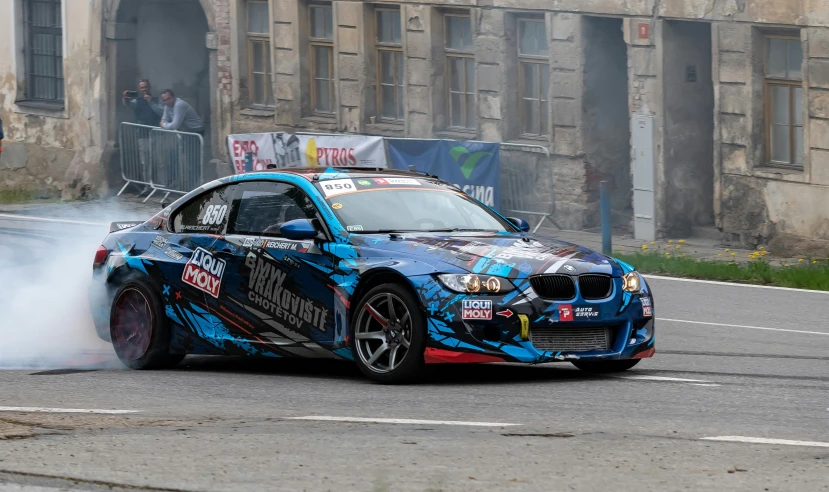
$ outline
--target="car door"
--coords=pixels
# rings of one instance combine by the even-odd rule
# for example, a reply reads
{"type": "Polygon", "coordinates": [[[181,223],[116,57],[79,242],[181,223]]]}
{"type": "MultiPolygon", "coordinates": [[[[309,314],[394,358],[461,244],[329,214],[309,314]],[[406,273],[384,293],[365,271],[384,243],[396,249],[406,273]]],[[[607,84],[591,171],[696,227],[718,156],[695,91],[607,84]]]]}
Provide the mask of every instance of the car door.
{"type": "Polygon", "coordinates": [[[166,234],[161,231],[152,239],[148,252],[157,259],[155,263],[161,271],[163,280],[162,293],[168,304],[178,305],[187,309],[206,309],[206,296],[218,296],[224,275],[223,265],[210,255],[210,251],[218,236],[224,229],[229,217],[229,194],[232,190],[227,186],[222,186],[198,195],[175,211],[166,226],[166,234]],[[189,306],[188,302],[195,303],[197,307],[189,306]]]}
{"type": "Polygon", "coordinates": [[[237,185],[232,200],[228,225],[224,236],[213,245],[212,253],[227,262],[229,277],[221,298],[211,300],[210,306],[217,314],[236,321],[230,328],[237,336],[270,346],[274,351],[306,356],[330,356],[330,352],[321,348],[332,344],[334,321],[334,291],[331,287],[332,256],[318,247],[326,240],[323,235],[315,240],[290,240],[280,234],[280,225],[295,219],[319,219],[318,211],[304,192],[291,184],[272,181],[251,181],[237,185]]]}

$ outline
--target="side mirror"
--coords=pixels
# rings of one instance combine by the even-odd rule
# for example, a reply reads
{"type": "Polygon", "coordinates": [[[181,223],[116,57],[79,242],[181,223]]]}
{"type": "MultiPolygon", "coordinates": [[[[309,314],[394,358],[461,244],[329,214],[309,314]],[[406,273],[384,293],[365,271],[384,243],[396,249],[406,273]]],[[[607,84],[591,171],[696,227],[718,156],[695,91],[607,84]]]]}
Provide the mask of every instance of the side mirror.
{"type": "Polygon", "coordinates": [[[530,228],[530,224],[521,218],[507,217],[508,222],[509,221],[517,227],[523,232],[529,232],[530,228]]]}
{"type": "Polygon", "coordinates": [[[280,234],[287,239],[296,240],[302,240],[313,239],[318,235],[317,231],[311,222],[307,219],[296,219],[284,223],[280,228],[280,234]]]}

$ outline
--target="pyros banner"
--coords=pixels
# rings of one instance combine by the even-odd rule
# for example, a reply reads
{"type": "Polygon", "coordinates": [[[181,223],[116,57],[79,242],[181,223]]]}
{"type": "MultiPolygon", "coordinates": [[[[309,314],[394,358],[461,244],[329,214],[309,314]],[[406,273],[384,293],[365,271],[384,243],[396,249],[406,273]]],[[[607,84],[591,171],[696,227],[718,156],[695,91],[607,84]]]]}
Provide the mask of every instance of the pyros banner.
{"type": "Polygon", "coordinates": [[[310,135],[299,135],[279,132],[273,133],[239,134],[229,135],[227,139],[228,151],[237,174],[246,173],[245,166],[246,153],[252,153],[253,165],[251,171],[262,171],[273,165],[278,168],[315,167],[373,167],[386,168],[386,155],[382,137],[355,135],[318,136],[310,135]]]}
{"type": "Polygon", "coordinates": [[[409,165],[414,165],[417,170],[438,176],[442,180],[455,184],[467,194],[495,210],[499,209],[500,143],[465,142],[449,140],[405,140],[389,138],[388,145],[391,167],[402,170],[407,170],[409,165]]]}

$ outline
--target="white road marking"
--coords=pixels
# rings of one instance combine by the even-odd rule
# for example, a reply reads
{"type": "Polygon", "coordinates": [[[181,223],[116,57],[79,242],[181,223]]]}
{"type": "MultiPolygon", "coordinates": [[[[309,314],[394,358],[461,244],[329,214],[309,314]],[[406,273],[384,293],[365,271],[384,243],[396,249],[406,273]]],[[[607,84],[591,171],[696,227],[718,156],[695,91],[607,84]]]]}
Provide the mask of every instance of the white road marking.
{"type": "Polygon", "coordinates": [[[690,379],[657,376],[641,375],[631,375],[627,376],[615,376],[622,379],[641,380],[658,381],[669,382],[677,382],[700,383],[709,383],[709,381],[690,379]]]}
{"type": "Polygon", "coordinates": [[[48,222],[72,224],[79,225],[102,226],[109,226],[109,223],[92,222],[63,219],[31,216],[19,214],[10,214],[0,213],[0,219],[4,219],[24,221],[35,221],[48,222]]]}
{"type": "Polygon", "coordinates": [[[717,326],[735,328],[752,329],[756,330],[784,332],[804,334],[829,336],[829,332],[820,332],[786,329],[762,327],[754,326],[718,323],[697,321],[662,318],[655,318],[660,321],[679,323],[694,324],[709,326],[717,326]]]}
{"type": "Polygon", "coordinates": [[[793,440],[766,438],[762,438],[738,436],[719,436],[715,437],[707,437],[701,438],[701,440],[748,443],[757,444],[771,444],[797,446],[822,447],[826,447],[829,448],[829,443],[793,440]]]}
{"type": "Polygon", "coordinates": [[[681,282],[700,283],[725,286],[766,289],[790,291],[801,293],[829,294],[829,291],[793,288],[776,286],[758,285],[732,282],[728,282],[708,280],[695,279],[674,277],[643,274],[646,279],[652,278],[653,279],[673,281],[681,282]]]}
{"type": "Polygon", "coordinates": [[[710,383],[691,383],[691,385],[706,387],[717,387],[721,386],[720,384],[710,383]]]}
{"type": "Polygon", "coordinates": [[[81,409],[59,408],[29,407],[0,407],[0,412],[42,413],[78,413],[101,414],[125,414],[138,413],[138,410],[119,410],[97,409],[81,409]]]}
{"type": "Polygon", "coordinates": [[[349,422],[379,423],[394,424],[436,425],[480,426],[485,427],[517,426],[522,424],[506,423],[480,422],[460,421],[445,421],[431,420],[409,419],[377,418],[343,417],[326,416],[304,416],[300,417],[287,417],[287,419],[294,420],[328,421],[349,422]]]}

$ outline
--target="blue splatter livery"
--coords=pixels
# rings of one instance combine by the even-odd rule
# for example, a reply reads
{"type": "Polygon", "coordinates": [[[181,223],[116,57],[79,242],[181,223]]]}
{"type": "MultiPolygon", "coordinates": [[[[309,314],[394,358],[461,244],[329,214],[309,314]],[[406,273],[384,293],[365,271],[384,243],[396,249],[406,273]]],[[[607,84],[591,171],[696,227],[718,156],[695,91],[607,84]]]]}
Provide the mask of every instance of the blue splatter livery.
{"type": "Polygon", "coordinates": [[[426,232],[391,234],[366,234],[346,230],[319,185],[330,180],[398,177],[416,179],[423,185],[461,194],[454,186],[418,173],[314,168],[251,173],[222,178],[192,191],[145,222],[111,232],[103,243],[109,258],[92,273],[108,294],[90,297],[98,335],[109,342],[109,311],[115,290],[126,279],[137,275],[148,279],[159,291],[172,329],[169,349],[174,353],[241,355],[272,357],[329,357],[353,360],[350,320],[361,295],[378,283],[397,281],[409,287],[419,300],[426,321],[427,341],[424,356],[426,362],[477,362],[498,361],[536,363],[569,360],[615,360],[651,357],[654,353],[653,296],[644,278],[639,292],[623,291],[623,276],[634,271],[633,266],[577,245],[518,231],[508,232],[426,232]],[[309,197],[328,231],[328,238],[300,241],[249,235],[185,233],[172,230],[173,217],[184,206],[205,193],[229,185],[247,182],[281,182],[297,187],[309,197]],[[452,292],[436,277],[440,274],[468,274],[505,278],[516,288],[499,296],[452,292]],[[544,276],[573,286],[569,298],[554,299],[540,291],[544,276]],[[486,316],[464,316],[464,304],[491,306],[486,316]],[[196,269],[191,263],[197,250],[207,252],[209,259],[196,269]],[[603,295],[586,295],[588,289],[606,288],[603,295]],[[203,288],[194,288],[193,279],[204,282],[203,288]]]}

